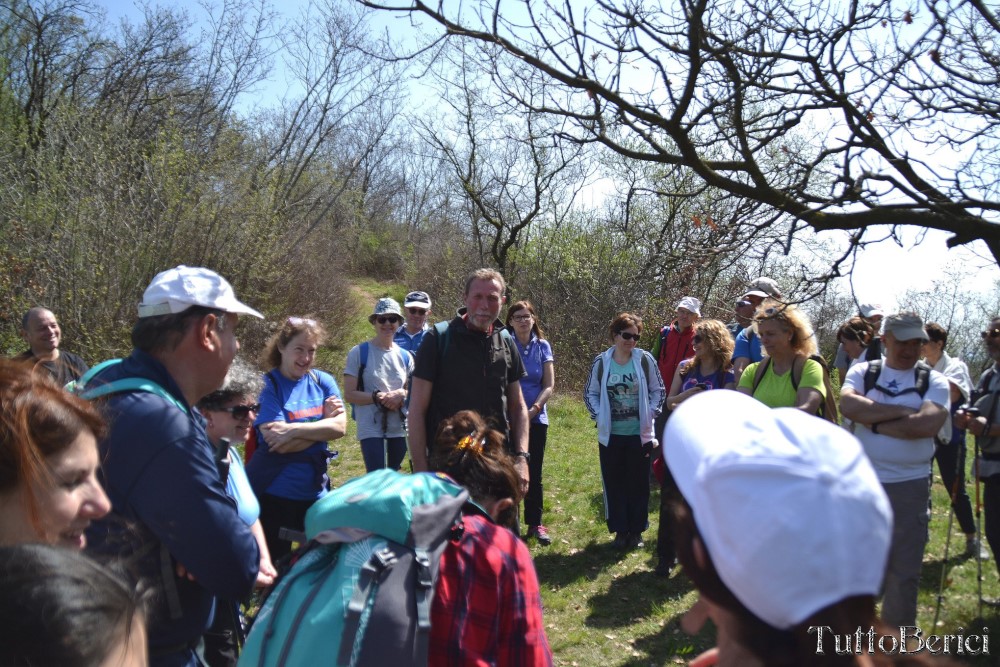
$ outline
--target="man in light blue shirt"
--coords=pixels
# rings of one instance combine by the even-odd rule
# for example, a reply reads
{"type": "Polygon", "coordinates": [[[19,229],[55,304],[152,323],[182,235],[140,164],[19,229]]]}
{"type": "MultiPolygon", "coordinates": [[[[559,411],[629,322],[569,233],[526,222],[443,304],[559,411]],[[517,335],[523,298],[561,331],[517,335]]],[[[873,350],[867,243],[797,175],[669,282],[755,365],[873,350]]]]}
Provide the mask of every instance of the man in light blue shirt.
{"type": "Polygon", "coordinates": [[[394,342],[415,356],[425,333],[431,328],[427,323],[431,307],[431,301],[429,296],[426,292],[418,291],[413,291],[406,295],[404,302],[404,313],[405,323],[397,331],[394,337],[394,342]]]}

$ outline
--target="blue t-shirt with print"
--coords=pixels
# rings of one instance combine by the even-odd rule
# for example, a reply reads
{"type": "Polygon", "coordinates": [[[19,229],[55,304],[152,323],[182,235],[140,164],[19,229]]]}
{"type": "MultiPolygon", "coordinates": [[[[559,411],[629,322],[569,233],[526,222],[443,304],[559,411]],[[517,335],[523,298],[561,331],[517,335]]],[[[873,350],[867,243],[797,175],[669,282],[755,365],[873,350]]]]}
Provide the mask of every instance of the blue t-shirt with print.
{"type": "Polygon", "coordinates": [[[639,412],[639,383],[636,375],[635,364],[630,360],[627,365],[620,365],[612,359],[611,361],[606,389],[608,393],[611,419],[611,435],[640,435],[639,412]]]}
{"type": "MultiPolygon", "coordinates": [[[[525,404],[529,407],[535,402],[542,389],[542,381],[544,369],[544,364],[554,361],[552,350],[547,340],[540,339],[533,333],[527,346],[522,346],[516,336],[512,336],[515,342],[525,368],[527,375],[520,380],[520,385],[525,404]]],[[[531,421],[548,425],[547,406],[543,404],[541,412],[531,421]]]]}
{"type": "MultiPolygon", "coordinates": [[[[259,400],[261,407],[254,425],[258,430],[258,441],[266,443],[266,437],[259,426],[271,422],[306,423],[322,420],[324,400],[331,396],[342,397],[335,379],[324,371],[313,370],[297,380],[288,379],[276,369],[268,373],[259,400]]],[[[260,490],[259,478],[255,474],[262,468],[276,465],[281,468],[264,487],[266,493],[278,497],[295,500],[314,500],[323,496],[330,485],[326,469],[328,461],[327,442],[318,441],[301,452],[286,454],[271,454],[267,451],[255,453],[247,467],[248,475],[256,490],[260,490]],[[258,463],[258,457],[262,454],[272,461],[258,463]]]]}

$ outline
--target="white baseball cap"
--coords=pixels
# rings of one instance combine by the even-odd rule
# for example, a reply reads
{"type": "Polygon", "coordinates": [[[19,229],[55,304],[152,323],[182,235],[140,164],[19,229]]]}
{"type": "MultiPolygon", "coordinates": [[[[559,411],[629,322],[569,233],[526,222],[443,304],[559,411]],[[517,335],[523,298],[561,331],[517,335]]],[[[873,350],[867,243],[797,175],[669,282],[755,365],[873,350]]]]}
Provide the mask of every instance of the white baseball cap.
{"type": "Polygon", "coordinates": [[[689,296],[683,296],[678,303],[676,307],[678,308],[683,308],[700,317],[701,315],[701,301],[695,297],[689,296]]]}
{"type": "Polygon", "coordinates": [[[200,306],[219,310],[229,313],[249,315],[263,319],[262,314],[237,300],[232,286],[217,273],[205,268],[180,265],[157,274],[145,291],[138,307],[138,318],[180,313],[193,306],[200,306]]]}
{"type": "Polygon", "coordinates": [[[890,504],[860,443],[847,430],[793,408],[771,409],[755,399],[734,391],[709,391],[686,400],[673,413],[664,432],[664,457],[682,494],[690,506],[696,524],[720,578],[746,608],[768,624],[780,629],[789,629],[825,607],[850,596],[879,594],[893,530],[890,504]]]}

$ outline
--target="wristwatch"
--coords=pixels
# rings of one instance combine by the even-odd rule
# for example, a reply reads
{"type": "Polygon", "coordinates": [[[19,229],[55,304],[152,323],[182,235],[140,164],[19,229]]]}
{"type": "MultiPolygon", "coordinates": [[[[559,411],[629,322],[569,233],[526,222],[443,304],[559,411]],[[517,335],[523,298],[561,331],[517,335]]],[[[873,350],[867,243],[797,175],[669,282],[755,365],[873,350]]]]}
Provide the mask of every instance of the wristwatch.
{"type": "Polygon", "coordinates": [[[514,453],[514,457],[519,457],[523,458],[527,461],[530,461],[530,453],[525,451],[518,451],[514,453]]]}

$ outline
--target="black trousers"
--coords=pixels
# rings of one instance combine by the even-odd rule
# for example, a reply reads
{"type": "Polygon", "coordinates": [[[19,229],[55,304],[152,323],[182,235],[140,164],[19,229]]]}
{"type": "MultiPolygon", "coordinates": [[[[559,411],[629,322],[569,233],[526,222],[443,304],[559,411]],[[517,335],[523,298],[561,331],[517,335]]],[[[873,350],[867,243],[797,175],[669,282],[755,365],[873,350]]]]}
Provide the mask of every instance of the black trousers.
{"type": "Polygon", "coordinates": [[[972,506],[966,487],[965,480],[966,444],[964,438],[964,431],[961,439],[946,445],[936,445],[935,455],[942,481],[949,496],[954,492],[954,496],[951,502],[958,522],[963,533],[969,535],[976,532],[975,523],[972,506]]]}
{"type": "Polygon", "coordinates": [[[599,445],[600,463],[603,483],[606,518],[609,531],[613,533],[628,533],[641,534],[648,526],[649,479],[652,443],[642,443],[640,436],[611,435],[607,446],[599,445]]]}
{"type": "Polygon", "coordinates": [[[529,527],[542,525],[543,495],[543,480],[542,473],[548,425],[532,422],[529,427],[529,449],[530,459],[528,463],[529,471],[529,487],[524,500],[524,522],[529,527]]]}
{"type": "Polygon", "coordinates": [[[669,467],[665,466],[664,480],[660,490],[660,508],[656,546],[656,550],[659,560],[671,563],[676,559],[676,550],[674,536],[674,522],[667,502],[671,491],[676,486],[669,467]]]}
{"type": "MultiPolygon", "coordinates": [[[[993,475],[982,480],[983,488],[983,512],[984,532],[995,560],[1000,552],[1000,475],[993,475]]],[[[998,572],[1000,572],[1000,562],[997,562],[998,572]]]]}
{"type": "Polygon", "coordinates": [[[258,500],[261,508],[260,519],[270,554],[272,562],[277,563],[279,559],[291,552],[292,548],[292,542],[280,536],[281,529],[285,528],[297,531],[304,531],[304,519],[307,511],[316,501],[293,500],[264,493],[258,500]]]}

